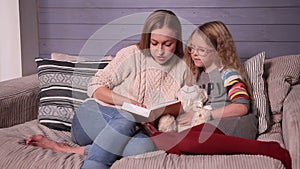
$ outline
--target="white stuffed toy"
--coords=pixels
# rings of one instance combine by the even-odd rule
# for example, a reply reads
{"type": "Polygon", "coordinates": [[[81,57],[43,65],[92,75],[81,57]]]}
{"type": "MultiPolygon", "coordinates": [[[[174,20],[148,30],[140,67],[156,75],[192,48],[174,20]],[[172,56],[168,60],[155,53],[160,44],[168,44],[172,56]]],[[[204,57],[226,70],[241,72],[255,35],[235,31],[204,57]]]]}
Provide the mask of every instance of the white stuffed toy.
{"type": "Polygon", "coordinates": [[[211,107],[209,106],[203,106],[203,105],[206,101],[208,98],[206,91],[204,89],[200,89],[198,85],[188,86],[186,85],[180,89],[180,93],[182,97],[181,101],[183,106],[183,109],[185,113],[193,113],[193,117],[192,121],[190,125],[181,125],[177,124],[175,119],[174,117],[170,115],[166,115],[160,118],[158,126],[158,130],[164,132],[168,132],[175,131],[179,132],[192,127],[203,123],[211,119],[211,112],[210,114],[211,107]]]}

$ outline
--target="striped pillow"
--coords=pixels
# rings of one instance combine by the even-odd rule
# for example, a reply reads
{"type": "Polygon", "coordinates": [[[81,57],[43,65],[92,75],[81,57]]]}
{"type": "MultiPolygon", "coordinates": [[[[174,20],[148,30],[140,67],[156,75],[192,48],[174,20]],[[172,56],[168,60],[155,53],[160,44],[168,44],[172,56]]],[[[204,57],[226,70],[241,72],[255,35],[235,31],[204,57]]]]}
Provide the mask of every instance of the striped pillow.
{"type": "Polygon", "coordinates": [[[248,74],[253,90],[253,91],[252,112],[257,112],[258,120],[258,125],[259,123],[258,129],[259,135],[267,130],[270,123],[270,117],[268,101],[268,96],[267,98],[265,83],[263,78],[264,68],[265,52],[262,52],[256,55],[257,56],[252,57],[244,62],[244,66],[248,74]]]}
{"type": "Polygon", "coordinates": [[[88,62],[73,62],[53,60],[49,59],[38,58],[34,61],[36,61],[38,69],[38,76],[40,83],[40,98],[39,113],[38,118],[40,123],[45,125],[50,128],[60,130],[70,131],[72,121],[74,113],[78,106],[84,102],[84,100],[88,98],[87,93],[87,85],[92,77],[99,69],[103,69],[110,61],[88,62]]]}

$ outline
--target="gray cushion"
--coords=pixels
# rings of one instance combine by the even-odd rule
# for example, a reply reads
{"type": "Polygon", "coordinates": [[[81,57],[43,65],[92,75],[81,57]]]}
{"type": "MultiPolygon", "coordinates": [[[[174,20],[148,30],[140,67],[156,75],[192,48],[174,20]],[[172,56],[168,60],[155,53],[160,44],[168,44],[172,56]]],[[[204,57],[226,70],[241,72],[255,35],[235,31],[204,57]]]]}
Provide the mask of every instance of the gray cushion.
{"type": "Polygon", "coordinates": [[[50,129],[43,125],[39,124],[38,120],[34,120],[26,123],[14,126],[10,128],[0,129],[0,168],[3,169],[67,169],[80,169],[83,161],[85,157],[81,155],[68,153],[55,152],[51,150],[47,150],[40,147],[31,146],[25,145],[25,139],[34,134],[42,134],[51,139],[61,142],[65,142],[75,146],[71,141],[71,136],[70,132],[60,131],[50,129]]]}
{"type": "Polygon", "coordinates": [[[266,79],[268,91],[268,95],[270,103],[272,114],[278,114],[282,112],[282,110],[283,102],[292,87],[290,86],[299,82],[300,70],[300,55],[289,55],[287,56],[283,56],[271,59],[267,59],[265,62],[264,75],[266,79]]]}

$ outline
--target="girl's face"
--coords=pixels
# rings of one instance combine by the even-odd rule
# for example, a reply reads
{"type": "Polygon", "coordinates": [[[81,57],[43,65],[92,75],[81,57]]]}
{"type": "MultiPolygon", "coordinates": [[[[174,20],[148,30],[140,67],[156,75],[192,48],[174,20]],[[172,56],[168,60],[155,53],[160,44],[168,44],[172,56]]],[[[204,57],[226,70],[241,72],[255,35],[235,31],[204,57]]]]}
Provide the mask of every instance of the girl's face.
{"type": "Polygon", "coordinates": [[[151,32],[150,43],[150,51],[152,56],[155,60],[157,62],[160,64],[164,64],[165,63],[172,57],[173,57],[174,53],[176,50],[177,39],[174,37],[176,37],[176,33],[171,29],[165,26],[164,27],[160,29],[156,29],[151,32]]]}
{"type": "Polygon", "coordinates": [[[196,33],[193,34],[188,45],[188,50],[192,59],[193,60],[195,65],[200,68],[204,68],[205,72],[209,72],[214,69],[217,68],[216,59],[218,59],[215,49],[213,48],[205,42],[205,41],[201,36],[200,34],[196,32],[196,33]]]}

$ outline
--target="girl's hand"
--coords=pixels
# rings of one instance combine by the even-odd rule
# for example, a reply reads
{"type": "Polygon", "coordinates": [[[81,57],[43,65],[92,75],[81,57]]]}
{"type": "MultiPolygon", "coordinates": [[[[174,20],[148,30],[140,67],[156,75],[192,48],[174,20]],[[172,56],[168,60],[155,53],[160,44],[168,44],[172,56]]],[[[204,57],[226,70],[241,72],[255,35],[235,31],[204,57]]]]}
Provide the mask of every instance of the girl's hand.
{"type": "Polygon", "coordinates": [[[183,125],[183,126],[187,125],[191,125],[194,115],[194,112],[186,112],[184,113],[179,116],[178,116],[176,120],[177,120],[179,125],[183,125]]]}
{"type": "Polygon", "coordinates": [[[149,137],[150,136],[151,137],[152,136],[160,132],[150,123],[141,123],[143,126],[145,130],[149,137]]]}

